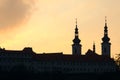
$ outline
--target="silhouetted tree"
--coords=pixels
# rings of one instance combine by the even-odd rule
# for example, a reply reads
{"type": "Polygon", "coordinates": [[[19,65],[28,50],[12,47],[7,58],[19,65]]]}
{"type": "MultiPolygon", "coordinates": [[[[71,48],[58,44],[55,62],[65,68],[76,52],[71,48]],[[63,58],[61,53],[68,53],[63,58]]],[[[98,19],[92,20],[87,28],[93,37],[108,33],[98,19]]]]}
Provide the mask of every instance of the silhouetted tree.
{"type": "Polygon", "coordinates": [[[120,71],[120,54],[117,54],[116,58],[115,59],[117,66],[118,64],[118,68],[120,71]]]}

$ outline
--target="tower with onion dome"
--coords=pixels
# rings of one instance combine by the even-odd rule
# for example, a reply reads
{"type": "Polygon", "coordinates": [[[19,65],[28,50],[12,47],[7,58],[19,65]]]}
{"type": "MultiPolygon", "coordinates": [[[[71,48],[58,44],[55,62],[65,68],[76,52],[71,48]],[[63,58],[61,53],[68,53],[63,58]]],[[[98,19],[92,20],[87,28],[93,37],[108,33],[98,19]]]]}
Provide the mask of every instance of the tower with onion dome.
{"type": "Polygon", "coordinates": [[[82,45],[80,44],[81,40],[79,39],[79,35],[77,23],[77,19],[76,18],[76,23],[75,34],[75,38],[73,39],[72,50],[72,55],[81,55],[81,51],[82,45]]]}
{"type": "Polygon", "coordinates": [[[110,39],[108,36],[108,30],[106,17],[105,16],[105,21],[104,34],[104,38],[103,36],[101,45],[102,49],[102,55],[105,56],[106,56],[110,57],[111,55],[111,45],[110,41],[109,43],[110,39]]]}

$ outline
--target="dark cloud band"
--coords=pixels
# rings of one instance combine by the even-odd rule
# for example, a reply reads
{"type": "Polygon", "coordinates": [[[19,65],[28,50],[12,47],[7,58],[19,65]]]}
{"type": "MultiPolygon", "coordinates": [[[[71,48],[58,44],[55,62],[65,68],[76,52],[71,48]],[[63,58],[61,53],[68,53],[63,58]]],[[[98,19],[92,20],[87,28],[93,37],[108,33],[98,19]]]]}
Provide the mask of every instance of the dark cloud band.
{"type": "Polygon", "coordinates": [[[12,27],[19,26],[25,22],[28,21],[29,17],[30,19],[31,13],[33,10],[35,4],[35,0],[0,0],[0,28],[12,27]]]}

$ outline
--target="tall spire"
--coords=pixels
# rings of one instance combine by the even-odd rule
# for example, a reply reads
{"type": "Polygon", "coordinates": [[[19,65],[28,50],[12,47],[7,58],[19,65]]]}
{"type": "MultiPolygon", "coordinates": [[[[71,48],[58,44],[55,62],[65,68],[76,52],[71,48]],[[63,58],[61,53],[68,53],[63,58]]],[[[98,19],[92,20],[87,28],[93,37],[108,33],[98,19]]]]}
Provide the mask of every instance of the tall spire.
{"type": "Polygon", "coordinates": [[[75,33],[75,37],[78,37],[78,30],[77,21],[77,17],[76,19],[76,24],[75,33]]]}
{"type": "Polygon", "coordinates": [[[79,35],[77,23],[77,17],[76,19],[75,32],[75,38],[73,39],[72,52],[73,55],[81,55],[81,49],[82,45],[80,44],[81,40],[79,39],[79,35]]]}
{"type": "Polygon", "coordinates": [[[108,32],[107,21],[107,17],[105,15],[105,22],[104,31],[104,35],[102,39],[102,41],[103,41],[101,45],[102,49],[102,55],[110,57],[111,52],[110,48],[111,50],[111,45],[110,41],[109,43],[110,39],[108,36],[108,32]]]}
{"type": "Polygon", "coordinates": [[[104,33],[104,37],[102,38],[103,42],[109,42],[110,38],[108,36],[108,32],[107,27],[108,29],[107,24],[107,17],[105,15],[105,22],[104,33]]]}
{"type": "Polygon", "coordinates": [[[75,33],[75,37],[73,41],[74,43],[78,43],[79,45],[80,42],[78,29],[77,22],[77,17],[76,19],[76,24],[75,33]]]}
{"type": "Polygon", "coordinates": [[[107,16],[105,16],[105,25],[107,28],[107,16]]]}

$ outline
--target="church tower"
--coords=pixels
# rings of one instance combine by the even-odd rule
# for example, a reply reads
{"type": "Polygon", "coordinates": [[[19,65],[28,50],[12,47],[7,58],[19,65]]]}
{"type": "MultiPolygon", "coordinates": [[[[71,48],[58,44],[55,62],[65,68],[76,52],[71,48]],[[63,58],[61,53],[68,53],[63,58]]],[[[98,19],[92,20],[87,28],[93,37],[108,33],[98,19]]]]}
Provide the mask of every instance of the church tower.
{"type": "Polygon", "coordinates": [[[72,55],[81,55],[81,49],[82,45],[80,44],[81,40],[79,39],[79,35],[77,23],[77,19],[76,18],[76,23],[75,34],[75,38],[73,40],[72,51],[72,55]]]}
{"type": "Polygon", "coordinates": [[[105,22],[104,33],[104,37],[102,39],[103,42],[101,43],[102,51],[102,55],[110,57],[111,51],[111,44],[110,41],[109,43],[110,39],[108,36],[108,32],[107,27],[108,29],[107,25],[107,21],[105,16],[105,22]]]}

